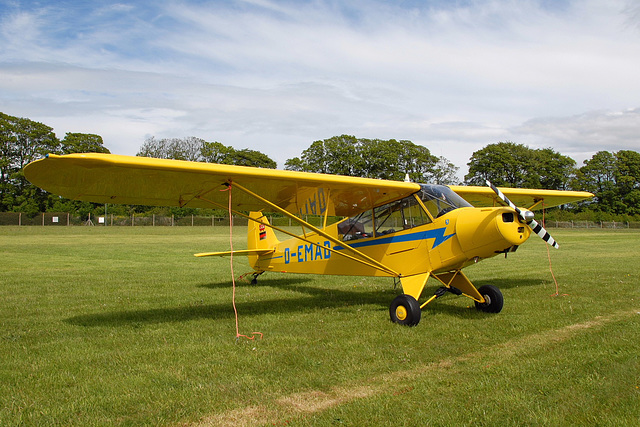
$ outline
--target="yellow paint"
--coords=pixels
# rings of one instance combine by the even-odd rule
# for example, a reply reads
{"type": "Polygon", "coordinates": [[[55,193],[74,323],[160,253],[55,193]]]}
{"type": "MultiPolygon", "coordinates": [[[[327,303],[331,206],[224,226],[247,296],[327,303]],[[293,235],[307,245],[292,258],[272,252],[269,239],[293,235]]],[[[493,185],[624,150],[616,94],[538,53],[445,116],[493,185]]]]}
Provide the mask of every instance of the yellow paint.
{"type": "Polygon", "coordinates": [[[402,305],[399,305],[396,309],[395,313],[398,320],[403,321],[407,318],[407,312],[406,308],[402,305]]]}

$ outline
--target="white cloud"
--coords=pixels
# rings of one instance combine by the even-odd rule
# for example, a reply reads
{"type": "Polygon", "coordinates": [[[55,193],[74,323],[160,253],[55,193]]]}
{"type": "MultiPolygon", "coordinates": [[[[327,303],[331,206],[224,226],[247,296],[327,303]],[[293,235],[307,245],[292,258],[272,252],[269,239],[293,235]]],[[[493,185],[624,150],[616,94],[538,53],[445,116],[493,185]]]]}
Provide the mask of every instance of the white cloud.
{"type": "Polygon", "coordinates": [[[595,152],[606,150],[615,151],[623,149],[640,151],[640,109],[636,108],[623,111],[593,111],[573,116],[538,118],[530,120],[521,125],[511,129],[514,136],[518,136],[529,141],[537,147],[551,147],[580,161],[590,158],[595,152]]]}
{"type": "Polygon", "coordinates": [[[563,154],[581,156],[600,150],[634,149],[633,135],[638,133],[640,38],[638,8],[629,2],[597,0],[553,2],[496,0],[485,2],[341,2],[321,1],[299,2],[256,0],[228,2],[109,3],[102,6],[61,7],[54,2],[28,6],[0,6],[0,96],[3,112],[39,120],[54,127],[59,136],[69,131],[99,133],[114,153],[134,154],[146,136],[196,136],[265,152],[283,165],[286,159],[300,154],[312,141],[346,133],[363,137],[408,139],[426,145],[437,155],[444,155],[463,169],[472,153],[487,144],[507,139],[535,146],[550,146],[563,154]]]}

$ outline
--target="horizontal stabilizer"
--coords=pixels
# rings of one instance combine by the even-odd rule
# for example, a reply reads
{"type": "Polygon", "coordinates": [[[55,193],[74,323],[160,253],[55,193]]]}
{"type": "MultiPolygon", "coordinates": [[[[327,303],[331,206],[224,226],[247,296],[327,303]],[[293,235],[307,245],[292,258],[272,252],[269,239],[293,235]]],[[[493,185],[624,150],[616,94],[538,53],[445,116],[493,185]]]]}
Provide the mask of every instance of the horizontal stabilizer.
{"type": "Polygon", "coordinates": [[[238,255],[243,256],[256,255],[260,256],[261,255],[266,255],[274,252],[274,249],[252,249],[248,250],[239,250],[220,252],[216,252],[198,253],[193,255],[197,257],[216,256],[225,256],[238,255]]]}

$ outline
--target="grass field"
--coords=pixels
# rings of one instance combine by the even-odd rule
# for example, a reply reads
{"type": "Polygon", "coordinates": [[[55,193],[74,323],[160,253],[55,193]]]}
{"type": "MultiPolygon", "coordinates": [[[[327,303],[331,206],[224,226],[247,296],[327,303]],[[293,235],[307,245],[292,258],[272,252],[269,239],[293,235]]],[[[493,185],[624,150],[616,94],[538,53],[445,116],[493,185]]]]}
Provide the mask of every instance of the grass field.
{"type": "MultiPolygon", "coordinates": [[[[500,256],[464,270],[477,285],[494,284],[502,289],[506,305],[499,315],[477,312],[469,299],[448,295],[426,307],[420,324],[412,329],[390,323],[387,306],[398,292],[391,279],[350,277],[265,274],[256,286],[240,283],[236,295],[241,333],[263,332],[263,340],[237,340],[231,294],[229,259],[192,257],[195,252],[229,249],[227,228],[175,227],[1,227],[0,232],[0,425],[320,425],[639,425],[640,408],[640,231],[552,230],[562,248],[550,252],[561,295],[556,296],[544,243],[534,237],[506,260],[500,256]]],[[[245,259],[235,258],[235,275],[250,271],[245,259]]],[[[235,229],[234,247],[243,249],[245,229],[235,229]]]]}

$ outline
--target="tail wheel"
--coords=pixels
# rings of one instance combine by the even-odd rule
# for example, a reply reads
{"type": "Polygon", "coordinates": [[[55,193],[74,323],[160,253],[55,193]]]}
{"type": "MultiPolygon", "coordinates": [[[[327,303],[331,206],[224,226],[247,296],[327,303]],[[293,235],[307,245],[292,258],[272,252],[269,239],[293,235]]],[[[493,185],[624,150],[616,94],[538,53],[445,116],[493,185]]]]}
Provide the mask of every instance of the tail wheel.
{"type": "Polygon", "coordinates": [[[420,322],[421,316],[421,309],[416,299],[409,295],[404,294],[396,297],[391,304],[389,311],[391,321],[402,325],[411,326],[415,326],[420,322]]]}
{"type": "Polygon", "coordinates": [[[484,285],[477,290],[483,296],[486,301],[485,303],[481,303],[475,302],[475,305],[478,310],[489,313],[498,313],[502,310],[504,302],[503,296],[500,290],[496,287],[492,285],[484,285]]]}

